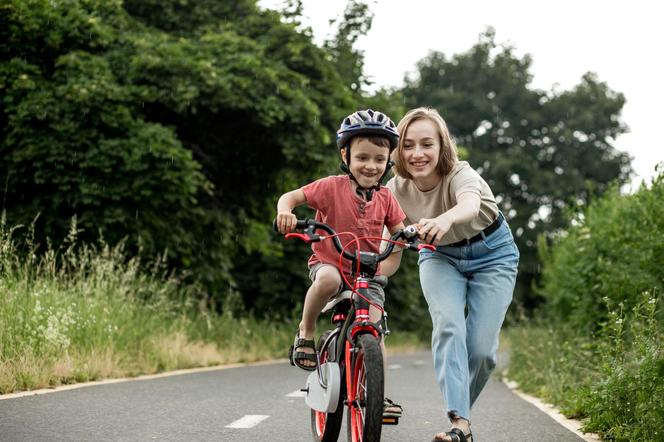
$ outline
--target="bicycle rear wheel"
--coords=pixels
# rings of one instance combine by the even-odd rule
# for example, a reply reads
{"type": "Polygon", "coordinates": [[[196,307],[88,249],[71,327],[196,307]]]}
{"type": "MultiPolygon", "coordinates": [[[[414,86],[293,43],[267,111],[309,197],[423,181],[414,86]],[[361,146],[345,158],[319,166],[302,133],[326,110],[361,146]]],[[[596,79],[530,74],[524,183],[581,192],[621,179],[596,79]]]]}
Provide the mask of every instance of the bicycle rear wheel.
{"type": "MultiPolygon", "coordinates": [[[[337,442],[339,435],[343,417],[343,410],[345,391],[345,383],[342,382],[340,388],[340,396],[336,410],[331,413],[322,412],[312,409],[311,412],[311,427],[314,442],[337,442]]],[[[317,349],[320,353],[320,361],[321,365],[330,359],[335,356],[329,353],[333,351],[330,347],[321,348],[332,331],[326,331],[319,339],[317,349]]]]}
{"type": "Polygon", "coordinates": [[[377,442],[381,439],[384,384],[383,359],[378,341],[373,335],[363,334],[357,340],[357,350],[351,368],[351,385],[347,386],[353,390],[348,394],[349,400],[349,412],[347,422],[348,440],[352,442],[377,442]]]}

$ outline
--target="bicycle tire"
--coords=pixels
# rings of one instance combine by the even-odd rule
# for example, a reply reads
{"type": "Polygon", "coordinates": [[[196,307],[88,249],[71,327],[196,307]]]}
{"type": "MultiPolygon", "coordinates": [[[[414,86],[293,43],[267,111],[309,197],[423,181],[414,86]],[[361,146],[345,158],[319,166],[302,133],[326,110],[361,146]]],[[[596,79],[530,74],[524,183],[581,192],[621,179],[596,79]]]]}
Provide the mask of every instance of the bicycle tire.
{"type": "Polygon", "coordinates": [[[349,404],[349,412],[347,418],[347,434],[349,442],[379,442],[381,437],[384,393],[384,382],[383,359],[378,341],[373,335],[365,334],[358,337],[357,342],[357,349],[351,368],[351,383],[348,387],[353,389],[355,400],[349,404]]]}
{"type": "MultiPolygon", "coordinates": [[[[340,386],[340,396],[336,410],[331,413],[326,413],[311,409],[311,428],[314,442],[336,442],[340,434],[344,409],[344,404],[345,382],[342,382],[340,386]]],[[[320,353],[320,362],[323,363],[329,359],[328,352],[330,348],[321,348],[332,331],[331,330],[322,334],[317,345],[317,349],[320,353]]]]}

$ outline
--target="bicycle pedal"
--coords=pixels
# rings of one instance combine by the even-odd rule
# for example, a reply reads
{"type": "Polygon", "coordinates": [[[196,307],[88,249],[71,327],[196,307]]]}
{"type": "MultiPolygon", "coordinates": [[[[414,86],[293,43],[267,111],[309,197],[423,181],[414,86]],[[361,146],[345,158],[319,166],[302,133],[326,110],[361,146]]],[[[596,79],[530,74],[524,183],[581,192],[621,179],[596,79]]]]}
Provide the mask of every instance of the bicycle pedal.
{"type": "Polygon", "coordinates": [[[398,425],[399,421],[399,417],[385,416],[383,416],[382,419],[382,424],[385,425],[398,425]]]}

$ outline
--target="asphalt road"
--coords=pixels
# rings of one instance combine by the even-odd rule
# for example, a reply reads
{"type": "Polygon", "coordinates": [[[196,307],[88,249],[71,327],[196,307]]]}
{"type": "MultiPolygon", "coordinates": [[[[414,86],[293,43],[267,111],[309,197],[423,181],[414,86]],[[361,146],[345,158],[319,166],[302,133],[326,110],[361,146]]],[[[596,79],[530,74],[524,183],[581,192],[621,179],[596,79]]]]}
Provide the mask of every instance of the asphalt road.
{"type": "MultiPolygon", "coordinates": [[[[284,362],[266,365],[253,366],[94,386],[47,394],[0,400],[0,441],[226,441],[251,442],[260,441],[310,441],[309,410],[297,393],[304,383],[306,373],[284,362]]],[[[387,395],[404,406],[404,416],[398,426],[384,426],[382,441],[430,441],[435,433],[447,428],[438,387],[434,381],[430,354],[425,352],[389,357],[387,375],[387,395]]],[[[472,418],[475,440],[481,442],[523,441],[550,442],[579,441],[583,440],[516,395],[501,382],[491,381],[473,410],[472,418]]],[[[346,441],[344,424],[340,441],[346,441]]]]}

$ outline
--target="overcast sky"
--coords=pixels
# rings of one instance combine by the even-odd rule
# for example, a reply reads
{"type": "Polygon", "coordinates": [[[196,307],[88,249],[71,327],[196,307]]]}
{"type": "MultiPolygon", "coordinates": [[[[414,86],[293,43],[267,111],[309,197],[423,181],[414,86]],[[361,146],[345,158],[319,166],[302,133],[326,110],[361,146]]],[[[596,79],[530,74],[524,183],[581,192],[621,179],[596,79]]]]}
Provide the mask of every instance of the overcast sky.
{"type": "MultiPolygon", "coordinates": [[[[589,70],[594,72],[615,91],[623,93],[627,100],[621,118],[630,128],[630,133],[620,136],[614,144],[618,149],[628,152],[633,158],[632,164],[638,175],[634,183],[653,177],[655,165],[664,160],[664,137],[659,131],[664,129],[664,27],[661,22],[664,8],[658,1],[576,0],[559,0],[555,2],[504,0],[447,1],[443,0],[379,0],[371,2],[371,10],[375,13],[372,27],[367,36],[359,39],[357,47],[365,53],[365,73],[379,86],[401,86],[405,75],[414,71],[416,62],[434,50],[450,55],[466,51],[478,41],[479,34],[490,25],[496,29],[496,42],[513,44],[519,57],[528,52],[532,57],[533,87],[546,90],[553,88],[566,90],[579,83],[582,75],[589,70]]],[[[333,32],[328,23],[330,19],[341,17],[347,0],[303,0],[305,24],[312,27],[317,42],[321,42],[333,32]]],[[[260,5],[278,8],[284,3],[280,0],[261,0],[260,5]]]]}

